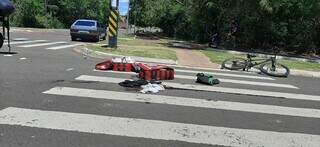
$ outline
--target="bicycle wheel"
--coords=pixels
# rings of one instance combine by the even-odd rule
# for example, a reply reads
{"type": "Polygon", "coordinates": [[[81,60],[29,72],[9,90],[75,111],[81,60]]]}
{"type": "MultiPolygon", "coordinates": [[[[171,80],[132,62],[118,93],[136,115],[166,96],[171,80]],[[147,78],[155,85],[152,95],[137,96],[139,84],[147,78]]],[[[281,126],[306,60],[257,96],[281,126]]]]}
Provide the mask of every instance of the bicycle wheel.
{"type": "Polygon", "coordinates": [[[244,69],[246,66],[246,60],[242,58],[232,58],[225,60],[222,64],[222,68],[228,69],[231,70],[237,70],[244,69]]]}
{"type": "Polygon", "coordinates": [[[1,32],[0,35],[0,48],[2,48],[4,42],[4,38],[1,32]]]}
{"type": "Polygon", "coordinates": [[[289,68],[286,66],[282,64],[278,63],[277,62],[273,68],[272,63],[273,62],[269,62],[262,64],[260,67],[260,71],[265,74],[270,76],[281,77],[288,77],[288,76],[290,72],[289,68]]]}

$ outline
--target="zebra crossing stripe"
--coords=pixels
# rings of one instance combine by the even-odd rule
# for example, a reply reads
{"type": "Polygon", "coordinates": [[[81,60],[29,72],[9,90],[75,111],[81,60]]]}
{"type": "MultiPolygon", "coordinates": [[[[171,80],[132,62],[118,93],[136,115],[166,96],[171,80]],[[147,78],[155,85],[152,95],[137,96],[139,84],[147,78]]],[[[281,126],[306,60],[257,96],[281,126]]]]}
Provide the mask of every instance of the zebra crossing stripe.
{"type": "Polygon", "coordinates": [[[47,48],[45,49],[52,50],[56,50],[68,48],[79,46],[83,45],[85,44],[73,44],[71,45],[65,45],[53,47],[47,48]]]}
{"type": "Polygon", "coordinates": [[[243,78],[254,79],[269,80],[274,80],[273,78],[260,76],[247,75],[231,74],[226,73],[214,72],[207,72],[201,71],[187,70],[183,70],[177,69],[174,71],[178,72],[191,73],[206,73],[215,75],[220,76],[234,77],[243,78]]]}
{"type": "Polygon", "coordinates": [[[29,40],[29,38],[14,38],[13,41],[25,41],[29,40]]]}
{"type": "MultiPolygon", "coordinates": [[[[253,90],[245,89],[231,88],[219,87],[208,86],[196,85],[186,84],[167,82],[163,82],[163,86],[164,84],[165,86],[179,89],[192,90],[203,91],[216,92],[234,94],[248,95],[257,96],[273,97],[280,98],[292,99],[303,100],[307,100],[320,101],[320,96],[314,95],[309,95],[293,93],[274,92],[270,91],[253,90]]],[[[77,77],[76,80],[87,81],[93,81],[111,83],[118,83],[122,82],[128,79],[122,78],[103,77],[84,75],[77,77]]]]}
{"type": "Polygon", "coordinates": [[[35,47],[46,46],[58,44],[64,44],[68,42],[64,42],[60,41],[62,42],[55,42],[47,43],[43,43],[35,44],[27,45],[17,46],[22,48],[35,47]]]}
{"type": "MultiPolygon", "coordinates": [[[[269,83],[263,82],[255,82],[251,81],[237,80],[227,79],[219,78],[220,81],[226,83],[242,84],[249,85],[261,86],[272,87],[287,88],[296,89],[300,89],[297,87],[292,85],[286,84],[269,83]]],[[[132,75],[136,75],[136,73],[130,72],[126,72],[108,71],[95,70],[93,71],[99,72],[114,73],[127,74],[132,75]]],[[[179,75],[175,75],[175,78],[183,79],[196,80],[196,76],[191,76],[179,75]]]]}
{"type": "MultiPolygon", "coordinates": [[[[249,85],[261,86],[272,87],[287,88],[296,89],[300,89],[297,87],[292,85],[286,84],[269,83],[263,82],[259,82],[249,81],[239,80],[227,79],[219,78],[220,81],[226,83],[242,84],[249,85]]],[[[196,76],[191,76],[179,75],[175,75],[175,78],[186,79],[190,79],[195,80],[196,78],[196,76]]]]}
{"type": "MultiPolygon", "coordinates": [[[[33,43],[46,42],[48,41],[46,40],[34,40],[32,41],[14,41],[9,43],[12,45],[24,44],[33,43]]],[[[8,45],[8,42],[5,42],[4,45],[8,45]]]]}
{"type": "Polygon", "coordinates": [[[126,101],[137,102],[146,102],[160,104],[181,106],[203,108],[215,109],[226,110],[237,111],[257,113],[270,114],[279,115],[296,116],[301,117],[320,118],[320,110],[316,109],[295,108],[291,107],[275,106],[270,105],[254,104],[236,102],[220,101],[213,101],[201,99],[189,98],[178,97],[158,95],[141,94],[110,91],[102,90],[84,89],[80,88],[60,87],[56,87],[42,93],[46,94],[66,96],[80,97],[110,100],[126,101]]]}
{"type": "Polygon", "coordinates": [[[320,136],[298,133],[291,133],[267,131],[221,127],[173,122],[156,120],[152,120],[133,118],[106,116],[96,115],[54,111],[35,110],[20,108],[10,107],[0,111],[0,124],[9,125],[56,130],[71,131],[96,134],[101,134],[139,138],[179,141],[191,143],[227,146],[236,146],[240,147],[255,146],[264,146],[283,147],[300,146],[317,147],[320,143],[320,136]]]}
{"type": "Polygon", "coordinates": [[[239,73],[252,74],[250,75],[257,74],[259,71],[259,69],[255,68],[250,69],[249,72],[244,72],[240,70],[232,70],[224,69],[220,69],[221,66],[218,67],[220,68],[211,68],[195,67],[188,66],[176,65],[170,65],[170,67],[182,68],[186,69],[195,70],[203,70],[199,72],[210,72],[215,71],[220,72],[224,72],[239,73]]]}

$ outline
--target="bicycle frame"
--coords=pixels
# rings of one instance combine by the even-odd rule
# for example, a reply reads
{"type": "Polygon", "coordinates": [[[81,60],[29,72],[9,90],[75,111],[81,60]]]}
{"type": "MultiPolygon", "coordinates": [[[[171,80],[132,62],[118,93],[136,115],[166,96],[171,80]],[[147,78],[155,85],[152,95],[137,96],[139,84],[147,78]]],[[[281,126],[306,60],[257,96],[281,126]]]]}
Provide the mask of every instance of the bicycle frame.
{"type": "Polygon", "coordinates": [[[256,56],[248,54],[247,53],[247,58],[235,57],[224,60],[221,66],[222,69],[237,70],[243,69],[243,71],[249,71],[249,69],[255,66],[260,65],[257,69],[258,69],[263,73],[267,75],[278,77],[288,77],[288,76],[290,73],[290,71],[288,67],[280,63],[279,64],[276,57],[276,53],[275,55],[268,58],[255,58],[256,56]]]}
{"type": "Polygon", "coordinates": [[[259,65],[269,62],[273,63],[272,64],[272,70],[275,70],[276,66],[275,67],[276,63],[276,55],[273,57],[271,57],[267,59],[252,59],[256,57],[252,57],[249,55],[247,55],[246,64],[246,66],[244,70],[248,70],[255,66],[259,65]]]}

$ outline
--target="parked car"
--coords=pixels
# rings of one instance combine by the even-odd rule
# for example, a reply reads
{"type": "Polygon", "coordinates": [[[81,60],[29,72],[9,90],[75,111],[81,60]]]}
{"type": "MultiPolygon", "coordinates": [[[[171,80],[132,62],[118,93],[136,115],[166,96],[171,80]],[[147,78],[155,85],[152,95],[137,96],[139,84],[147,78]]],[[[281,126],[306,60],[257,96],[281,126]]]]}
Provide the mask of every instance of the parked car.
{"type": "Polygon", "coordinates": [[[74,41],[79,38],[79,39],[86,40],[92,40],[98,42],[102,39],[105,40],[106,40],[106,28],[101,25],[100,23],[95,20],[79,19],[72,24],[70,30],[71,40],[74,41]]]}

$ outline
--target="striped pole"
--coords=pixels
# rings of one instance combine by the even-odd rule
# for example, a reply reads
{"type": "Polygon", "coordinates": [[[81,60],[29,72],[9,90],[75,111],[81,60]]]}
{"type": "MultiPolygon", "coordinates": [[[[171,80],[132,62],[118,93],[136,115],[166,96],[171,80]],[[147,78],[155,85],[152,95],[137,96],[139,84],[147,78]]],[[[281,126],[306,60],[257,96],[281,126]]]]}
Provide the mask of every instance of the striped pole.
{"type": "Polygon", "coordinates": [[[110,12],[109,17],[108,31],[109,43],[109,47],[115,48],[117,47],[117,43],[118,29],[119,12],[116,10],[112,9],[110,12]]]}

